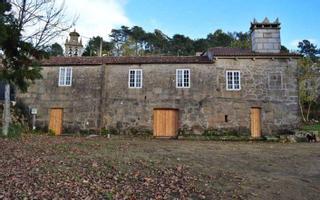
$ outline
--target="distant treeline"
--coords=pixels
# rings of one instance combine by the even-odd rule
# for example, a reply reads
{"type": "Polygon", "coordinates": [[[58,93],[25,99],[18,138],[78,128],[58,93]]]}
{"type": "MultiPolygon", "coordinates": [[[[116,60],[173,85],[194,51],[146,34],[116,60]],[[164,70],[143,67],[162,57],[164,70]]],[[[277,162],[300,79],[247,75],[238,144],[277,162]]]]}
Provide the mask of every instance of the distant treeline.
{"type": "MultiPolygon", "coordinates": [[[[99,36],[91,38],[87,44],[86,44],[83,56],[96,56],[100,55],[100,46],[102,46],[102,51],[101,55],[116,56],[133,56],[156,55],[166,55],[183,56],[194,55],[198,52],[202,52],[211,47],[228,47],[251,48],[250,32],[224,32],[223,30],[219,29],[213,33],[209,33],[206,38],[192,39],[187,36],[180,34],[175,34],[172,38],[163,33],[162,31],[157,29],[152,32],[146,32],[142,27],[134,26],[130,28],[126,26],[121,26],[121,28],[112,30],[109,36],[110,42],[104,40],[99,36]]],[[[50,48],[54,55],[59,55],[62,49],[55,44],[56,46],[50,48]]],[[[288,51],[283,45],[282,50],[288,51]]]]}

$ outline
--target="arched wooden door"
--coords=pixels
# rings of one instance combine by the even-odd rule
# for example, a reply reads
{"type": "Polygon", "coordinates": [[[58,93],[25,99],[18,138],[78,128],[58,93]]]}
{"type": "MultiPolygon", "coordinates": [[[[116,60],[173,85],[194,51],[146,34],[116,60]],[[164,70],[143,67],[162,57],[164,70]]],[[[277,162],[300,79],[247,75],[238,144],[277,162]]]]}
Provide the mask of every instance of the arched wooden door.
{"type": "Polygon", "coordinates": [[[172,138],[177,137],[178,125],[178,110],[176,109],[168,109],[162,108],[164,109],[154,109],[153,114],[153,133],[155,137],[159,137],[172,138]]]}

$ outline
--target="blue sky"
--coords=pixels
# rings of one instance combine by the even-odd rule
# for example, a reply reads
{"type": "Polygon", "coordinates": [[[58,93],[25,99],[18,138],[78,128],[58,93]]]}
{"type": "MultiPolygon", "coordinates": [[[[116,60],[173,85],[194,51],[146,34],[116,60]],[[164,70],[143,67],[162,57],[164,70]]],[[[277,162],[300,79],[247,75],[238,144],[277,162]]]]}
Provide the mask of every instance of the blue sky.
{"type": "MultiPolygon", "coordinates": [[[[65,0],[66,7],[69,15],[79,15],[78,21],[75,27],[82,37],[85,43],[90,37],[97,36],[103,36],[106,40],[112,28],[118,28],[122,25],[132,26],[137,25],[142,27],[148,31],[152,31],[157,28],[170,36],[176,33],[183,34],[192,38],[202,38],[219,28],[227,32],[238,31],[249,31],[250,23],[255,17],[260,22],[266,17],[272,20],[279,18],[282,25],[281,33],[282,43],[290,49],[296,49],[297,43],[303,39],[308,39],[320,46],[320,16],[319,12],[320,4],[320,0],[215,0],[65,0]]],[[[58,40],[62,43],[67,38],[67,33],[58,40]]]]}
{"type": "Polygon", "coordinates": [[[251,22],[255,17],[258,21],[262,21],[266,16],[273,20],[279,17],[282,27],[281,31],[282,43],[290,49],[295,48],[297,41],[304,39],[310,39],[319,45],[320,39],[320,13],[319,15],[320,4],[319,0],[225,0],[132,0],[128,0],[125,9],[127,15],[131,22],[137,25],[141,26],[150,31],[155,28],[159,28],[169,35],[180,33],[190,36],[192,38],[197,38],[206,37],[207,34],[219,28],[225,31],[248,31],[251,22]]]}

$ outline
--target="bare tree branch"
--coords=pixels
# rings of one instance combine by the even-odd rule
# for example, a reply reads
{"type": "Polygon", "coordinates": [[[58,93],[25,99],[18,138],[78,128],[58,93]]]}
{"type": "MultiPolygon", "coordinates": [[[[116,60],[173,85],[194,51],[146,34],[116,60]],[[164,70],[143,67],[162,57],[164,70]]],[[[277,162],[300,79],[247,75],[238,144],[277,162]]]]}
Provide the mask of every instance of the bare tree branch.
{"type": "Polygon", "coordinates": [[[56,0],[12,0],[11,3],[16,14],[18,21],[18,25],[23,34],[22,39],[27,42],[31,42],[36,48],[41,49],[45,48],[51,40],[73,27],[78,18],[77,16],[73,17],[71,20],[67,17],[66,12],[64,1],[59,5],[56,4],[56,0]]]}

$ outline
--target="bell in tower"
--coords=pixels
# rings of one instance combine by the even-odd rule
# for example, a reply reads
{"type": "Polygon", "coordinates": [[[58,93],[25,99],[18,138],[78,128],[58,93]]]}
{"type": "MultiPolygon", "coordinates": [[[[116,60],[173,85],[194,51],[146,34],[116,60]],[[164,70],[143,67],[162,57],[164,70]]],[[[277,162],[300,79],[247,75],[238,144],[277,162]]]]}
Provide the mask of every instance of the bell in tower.
{"type": "Polygon", "coordinates": [[[73,57],[77,57],[82,55],[83,51],[83,47],[81,38],[79,41],[80,34],[76,32],[76,30],[72,31],[74,32],[69,33],[70,38],[66,40],[65,45],[65,56],[73,57]]]}

